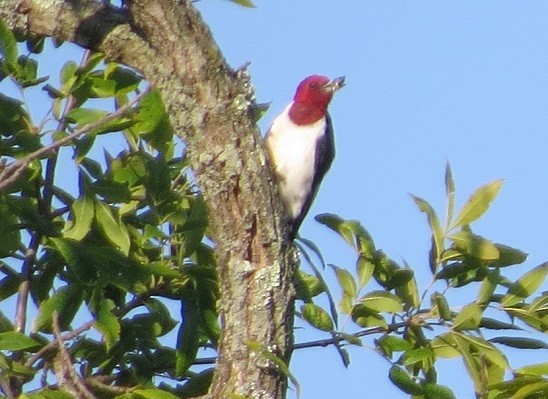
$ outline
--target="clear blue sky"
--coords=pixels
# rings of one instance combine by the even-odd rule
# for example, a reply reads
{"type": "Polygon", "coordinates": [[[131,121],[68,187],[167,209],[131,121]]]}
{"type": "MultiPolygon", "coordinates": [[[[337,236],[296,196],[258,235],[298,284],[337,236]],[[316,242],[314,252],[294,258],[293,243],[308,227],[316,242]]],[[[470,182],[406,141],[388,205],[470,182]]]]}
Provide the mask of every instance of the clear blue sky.
{"type": "MultiPolygon", "coordinates": [[[[224,0],[203,0],[196,3],[233,68],[248,61],[260,102],[272,102],[270,111],[261,122],[263,132],[291,98],[297,84],[303,77],[313,73],[347,77],[347,86],[338,93],[331,106],[337,145],[337,158],[300,233],[318,243],[328,262],[353,269],[355,260],[349,249],[333,234],[315,222],[312,216],[324,212],[333,212],[347,218],[359,219],[374,237],[376,244],[397,261],[405,260],[412,265],[424,287],[429,280],[426,255],[430,244],[425,216],[417,211],[408,194],[413,193],[426,199],[442,213],[444,203],[443,173],[446,160],[451,162],[457,186],[457,197],[461,205],[475,188],[498,177],[506,180],[500,195],[488,213],[474,228],[477,233],[528,252],[531,256],[523,267],[515,267],[510,274],[516,277],[547,259],[548,231],[548,155],[548,1],[363,1],[327,2],[308,0],[255,1],[257,9],[244,9],[224,0]]],[[[295,353],[291,369],[302,384],[302,399],[340,397],[344,399],[406,397],[391,386],[386,377],[388,365],[367,348],[352,350],[352,364],[348,370],[343,369],[333,349],[316,349],[295,353]]],[[[440,372],[441,382],[452,386],[459,398],[473,398],[472,386],[463,375],[465,371],[459,360],[449,361],[440,372]]],[[[518,362],[534,362],[533,353],[527,353],[528,359],[516,358],[518,362]]],[[[298,332],[298,340],[310,339],[310,334],[298,332]]],[[[472,299],[462,296],[462,306],[472,299]]]]}
{"type": "MultiPolygon", "coordinates": [[[[254,1],[258,9],[244,9],[225,0],[202,0],[196,3],[233,68],[251,61],[250,69],[260,102],[272,102],[269,113],[261,120],[262,131],[292,98],[295,87],[302,78],[312,73],[347,77],[347,86],[337,94],[330,109],[335,125],[337,157],[300,232],[320,245],[327,262],[354,270],[354,256],[338,237],[312,220],[315,214],[329,212],[360,220],[371,233],[377,245],[396,261],[405,260],[413,267],[423,288],[430,280],[426,259],[430,239],[424,215],[419,213],[407,193],[412,193],[427,199],[440,213],[444,208],[443,174],[446,160],[451,161],[460,205],[476,187],[497,178],[505,178],[503,189],[487,215],[474,227],[476,233],[531,253],[526,264],[511,271],[513,279],[547,259],[548,240],[548,156],[548,1],[505,1],[507,0],[443,2],[437,1],[363,1],[327,2],[307,0],[254,1]]],[[[405,398],[387,379],[388,365],[370,349],[370,340],[364,347],[351,350],[351,368],[344,370],[333,348],[309,349],[295,353],[290,368],[301,384],[302,399],[323,398],[368,399],[405,398]]],[[[440,370],[440,383],[450,385],[460,399],[474,397],[471,385],[459,360],[452,360],[440,370]]],[[[527,359],[517,351],[508,351],[518,363],[546,360],[541,354],[527,353],[527,359]]],[[[309,331],[297,330],[297,342],[324,337],[309,331]]],[[[472,299],[463,295],[460,304],[464,305],[472,299]]],[[[43,73],[57,75],[58,68],[43,73]]]]}

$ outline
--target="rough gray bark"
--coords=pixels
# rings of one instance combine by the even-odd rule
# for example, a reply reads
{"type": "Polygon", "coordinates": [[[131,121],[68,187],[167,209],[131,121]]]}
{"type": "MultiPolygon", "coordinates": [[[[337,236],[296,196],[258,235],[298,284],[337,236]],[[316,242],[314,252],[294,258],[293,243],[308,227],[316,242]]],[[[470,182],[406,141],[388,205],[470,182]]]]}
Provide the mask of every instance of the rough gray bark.
{"type": "Polygon", "coordinates": [[[209,398],[224,398],[235,394],[256,398],[284,398],[287,380],[264,358],[250,350],[246,343],[258,342],[283,359],[288,360],[291,352],[293,317],[293,269],[288,248],[287,231],[280,221],[281,209],[277,194],[261,143],[261,137],[251,117],[252,93],[247,81],[229,68],[200,15],[188,1],[164,0],[127,0],[128,10],[122,10],[91,0],[1,0],[0,17],[10,28],[25,35],[50,36],[76,43],[82,47],[103,52],[107,59],[123,63],[142,72],[146,79],[159,89],[175,130],[185,139],[189,149],[188,155],[209,208],[217,245],[218,268],[222,295],[219,311],[222,319],[222,332],[216,373],[209,398]]]}

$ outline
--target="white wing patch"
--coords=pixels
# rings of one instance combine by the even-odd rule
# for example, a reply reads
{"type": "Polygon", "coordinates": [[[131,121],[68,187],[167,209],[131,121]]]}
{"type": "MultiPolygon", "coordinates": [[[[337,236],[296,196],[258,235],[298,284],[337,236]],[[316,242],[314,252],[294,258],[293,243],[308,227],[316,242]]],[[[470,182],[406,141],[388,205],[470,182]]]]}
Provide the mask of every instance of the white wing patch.
{"type": "Polygon", "coordinates": [[[311,190],[315,172],[315,158],[317,141],[326,133],[326,119],[323,118],[311,125],[301,126],[295,124],[290,120],[288,113],[291,103],[274,121],[266,137],[266,144],[279,179],[281,193],[286,205],[287,211],[293,219],[299,215],[311,190]]]}

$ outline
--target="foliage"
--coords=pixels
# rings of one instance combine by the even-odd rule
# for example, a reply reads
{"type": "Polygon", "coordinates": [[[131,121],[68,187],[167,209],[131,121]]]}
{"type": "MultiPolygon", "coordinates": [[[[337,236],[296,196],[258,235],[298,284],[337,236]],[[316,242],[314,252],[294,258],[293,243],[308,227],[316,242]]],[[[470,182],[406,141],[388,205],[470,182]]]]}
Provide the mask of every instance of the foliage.
{"type": "MultiPolygon", "coordinates": [[[[0,30],[0,80],[12,83],[20,92],[18,99],[0,93],[0,274],[0,388],[7,397],[36,398],[102,397],[107,398],[167,398],[203,395],[211,383],[214,358],[198,358],[199,349],[215,350],[219,332],[215,305],[219,296],[211,241],[208,237],[206,207],[194,184],[184,156],[184,144],[177,141],[157,91],[146,89],[140,75],[115,63],[105,62],[100,54],[87,53],[80,64],[70,61],[61,68],[58,86],[49,77],[40,77],[34,54],[43,50],[44,38],[28,39],[24,56],[12,33],[2,26],[0,30]],[[35,97],[40,86],[51,99],[45,118],[36,120],[28,98],[35,97]]],[[[431,284],[421,291],[409,264],[399,265],[376,247],[371,236],[360,223],[324,213],[317,220],[341,236],[356,253],[355,273],[334,265],[328,269],[317,246],[302,238],[298,244],[312,272],[299,271],[296,286],[300,302],[298,315],[329,336],[325,343],[335,345],[345,365],[351,363],[345,345],[361,345],[364,337],[372,336],[376,352],[389,362],[388,378],[400,389],[414,398],[454,398],[450,389],[437,383],[436,363],[443,358],[462,358],[479,398],[544,398],[548,389],[546,363],[511,369],[500,345],[532,350],[546,349],[546,344],[528,333],[546,332],[548,303],[547,293],[535,294],[548,272],[548,263],[531,269],[514,282],[503,276],[504,268],[525,262],[526,253],[475,234],[470,225],[484,215],[503,183],[497,180],[478,189],[457,213],[455,209],[455,187],[449,165],[446,170],[447,210],[444,224],[426,200],[412,196],[420,211],[425,212],[432,233],[428,267],[432,276],[431,284]],[[478,291],[471,303],[455,304],[450,293],[468,286],[478,291]],[[323,277],[333,271],[342,294],[337,304],[323,277]],[[349,320],[357,331],[348,333],[338,327],[340,318],[349,320]],[[316,299],[325,294],[328,304],[325,310],[316,299]],[[309,251],[319,257],[321,266],[316,268],[309,251]],[[504,379],[507,371],[512,371],[512,378],[504,379]]],[[[299,389],[286,364],[258,342],[247,342],[248,347],[278,368],[299,389]]],[[[319,346],[312,342],[296,344],[295,348],[319,346]]]]}
{"type": "MultiPolygon", "coordinates": [[[[503,181],[497,180],[480,187],[472,194],[458,213],[455,209],[455,189],[451,169],[447,164],[445,182],[447,199],[446,220],[443,224],[431,205],[422,198],[411,196],[419,210],[425,213],[432,233],[428,266],[433,280],[425,290],[420,290],[412,269],[407,264],[399,265],[376,247],[370,235],[359,222],[329,214],[317,215],[317,220],[341,236],[356,253],[355,274],[331,264],[341,290],[340,312],[362,330],[352,334],[336,330],[338,316],[332,309],[328,311],[313,303],[313,298],[324,291],[333,297],[322,279],[315,275],[301,273],[299,294],[304,303],[300,316],[317,329],[330,332],[346,366],[350,361],[343,344],[362,345],[360,337],[375,335],[373,342],[376,352],[390,363],[389,378],[399,389],[415,398],[454,398],[451,388],[437,384],[436,362],[441,359],[462,358],[478,398],[487,399],[547,397],[548,389],[548,366],[545,362],[513,370],[499,344],[527,350],[548,348],[544,341],[533,337],[547,331],[548,323],[548,296],[546,292],[535,295],[548,273],[548,262],[531,269],[514,282],[503,276],[504,268],[523,263],[528,255],[517,249],[491,241],[473,232],[470,225],[484,215],[499,191],[503,181]],[[472,302],[455,305],[450,299],[453,291],[472,287],[478,292],[472,302]],[[512,379],[504,380],[507,371],[513,372],[512,379]]],[[[318,252],[308,241],[305,246],[318,252]]]]}
{"type": "Polygon", "coordinates": [[[13,396],[34,389],[24,397],[40,398],[67,397],[67,392],[84,397],[87,390],[101,397],[183,397],[205,392],[211,380],[211,369],[193,367],[199,347],[215,347],[219,332],[215,306],[218,294],[212,249],[202,241],[207,223],[204,203],[194,186],[184,157],[182,144],[176,141],[157,91],[144,89],[142,79],[137,73],[114,63],[106,63],[100,54],[87,53],[80,64],[70,61],[62,67],[57,87],[46,77],[38,77],[38,68],[32,54],[44,41],[26,41],[31,50],[20,56],[15,38],[3,27],[0,39],[3,57],[0,67],[2,77],[20,89],[21,99],[0,95],[0,152],[3,162],[0,176],[5,184],[0,194],[0,257],[0,301],[16,304],[16,318],[12,320],[10,306],[2,305],[0,312],[0,386],[5,395],[13,396]],[[50,108],[43,120],[35,121],[25,98],[34,96],[38,85],[50,96],[50,108]],[[170,333],[175,345],[166,345],[164,337],[170,333]],[[115,155],[109,151],[110,146],[124,148],[115,155]],[[32,316],[32,331],[28,334],[27,319],[32,316]],[[57,164],[57,158],[69,156],[71,160],[57,164]],[[29,296],[36,309],[24,304],[29,296]],[[105,147],[102,161],[98,156],[101,146],[105,147]],[[71,173],[77,180],[77,187],[70,179],[71,173]],[[63,384],[58,378],[62,375],[68,376],[63,384]],[[179,315],[169,314],[179,306],[179,315]],[[59,146],[66,137],[71,140],[59,146]]]}

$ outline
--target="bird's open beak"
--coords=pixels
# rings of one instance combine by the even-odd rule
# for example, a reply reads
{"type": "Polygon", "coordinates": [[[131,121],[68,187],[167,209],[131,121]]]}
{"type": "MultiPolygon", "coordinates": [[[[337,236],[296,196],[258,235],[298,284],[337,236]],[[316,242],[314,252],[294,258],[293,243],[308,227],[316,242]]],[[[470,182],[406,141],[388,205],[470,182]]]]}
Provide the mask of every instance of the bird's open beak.
{"type": "Polygon", "coordinates": [[[327,92],[334,92],[338,90],[344,86],[345,84],[345,76],[341,76],[330,81],[326,84],[323,86],[323,90],[327,92]]]}

